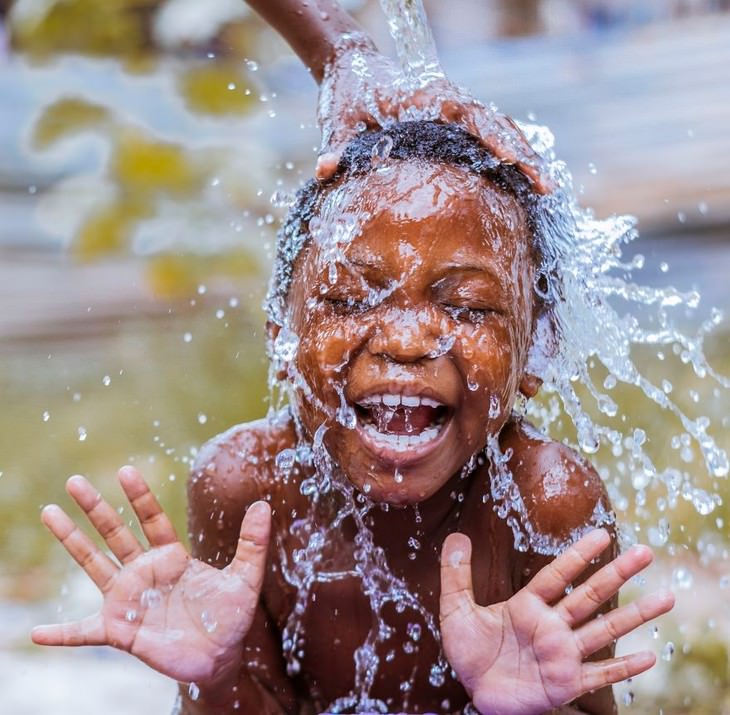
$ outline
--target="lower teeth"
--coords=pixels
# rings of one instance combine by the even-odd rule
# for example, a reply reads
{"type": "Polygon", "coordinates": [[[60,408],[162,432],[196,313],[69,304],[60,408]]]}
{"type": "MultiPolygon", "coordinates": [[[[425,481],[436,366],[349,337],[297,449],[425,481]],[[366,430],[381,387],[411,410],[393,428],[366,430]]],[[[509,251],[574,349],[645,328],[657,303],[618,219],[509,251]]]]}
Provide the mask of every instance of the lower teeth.
{"type": "Polygon", "coordinates": [[[364,424],[364,431],[374,440],[397,451],[406,451],[413,448],[431,441],[437,437],[440,431],[440,427],[434,427],[428,428],[417,434],[397,434],[382,432],[377,429],[374,425],[368,424],[364,424]]]}

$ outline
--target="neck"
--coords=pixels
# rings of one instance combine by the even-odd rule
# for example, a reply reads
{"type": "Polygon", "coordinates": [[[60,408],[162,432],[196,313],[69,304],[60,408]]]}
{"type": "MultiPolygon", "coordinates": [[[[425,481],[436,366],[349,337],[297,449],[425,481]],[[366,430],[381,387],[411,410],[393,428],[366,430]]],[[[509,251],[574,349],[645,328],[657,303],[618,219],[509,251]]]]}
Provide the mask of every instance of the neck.
{"type": "Polygon", "coordinates": [[[418,540],[418,534],[424,535],[432,543],[440,543],[447,534],[457,529],[464,506],[470,501],[467,497],[475,482],[474,473],[479,467],[468,469],[464,468],[452,476],[435,494],[421,502],[405,506],[376,507],[371,513],[372,519],[371,527],[376,543],[386,545],[389,549],[412,551],[414,547],[407,542],[411,535],[418,540]]]}

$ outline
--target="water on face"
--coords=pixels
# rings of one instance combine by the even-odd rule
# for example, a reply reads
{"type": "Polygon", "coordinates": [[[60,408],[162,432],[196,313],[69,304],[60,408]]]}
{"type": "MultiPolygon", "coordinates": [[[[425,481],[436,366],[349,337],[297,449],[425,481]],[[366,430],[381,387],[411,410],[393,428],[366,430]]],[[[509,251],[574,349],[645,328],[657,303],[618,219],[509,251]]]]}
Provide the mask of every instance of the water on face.
{"type": "MultiPolygon", "coordinates": [[[[538,201],[536,238],[542,259],[533,287],[543,306],[535,328],[526,369],[543,381],[543,399],[514,405],[515,412],[527,415],[544,436],[565,438],[565,417],[569,419],[568,439],[579,451],[590,455],[605,480],[611,498],[619,513],[644,504],[649,493],[667,509],[681,500],[690,502],[701,516],[711,514],[721,500],[711,489],[701,489],[683,467],[697,450],[710,482],[728,475],[728,458],[710,433],[710,418],[684,410],[671,396],[672,388],[661,372],[665,352],[699,377],[726,391],[730,383],[712,370],[703,353],[704,339],[723,319],[715,310],[694,335],[686,335],[678,326],[678,318],[697,307],[700,296],[666,287],[648,287],[633,280],[643,267],[643,257],[623,258],[626,248],[636,236],[635,220],[624,215],[600,220],[576,202],[569,171],[554,155],[552,135],[545,126],[519,124],[559,189],[538,201]],[[636,389],[642,398],[672,416],[677,426],[671,441],[681,459],[657,465],[648,450],[651,435],[628,414],[621,414],[612,393],[625,388],[636,389]],[[636,356],[644,351],[656,355],[649,378],[638,369],[636,356]],[[604,459],[620,473],[615,479],[600,465],[604,459]]],[[[395,636],[391,627],[384,625],[383,610],[390,603],[400,612],[410,611],[438,643],[439,631],[433,615],[389,567],[385,550],[375,544],[366,520],[370,511],[382,507],[368,498],[368,485],[358,492],[329,455],[324,440],[329,425],[337,423],[353,430],[357,419],[344,397],[344,383],[336,386],[341,399],[338,409],[316,403],[325,419],[312,436],[306,433],[296,411],[302,400],[317,400],[315,392],[297,367],[298,339],[281,302],[269,300],[269,318],[281,328],[271,348],[273,408],[287,403],[298,427],[299,444],[278,457],[277,466],[286,474],[297,464],[314,474],[300,485],[310,502],[309,512],[293,522],[289,530],[303,546],[290,556],[281,550],[284,577],[298,593],[282,637],[289,675],[298,674],[306,644],[304,617],[317,584],[357,578],[373,613],[371,630],[354,655],[355,679],[350,691],[329,705],[330,712],[387,712],[387,705],[369,695],[381,663],[380,647],[395,636]],[[323,552],[348,519],[357,527],[351,562],[334,567],[323,552]],[[274,376],[283,369],[288,380],[282,385],[274,376]]],[[[464,476],[471,474],[478,460],[488,465],[489,479],[484,498],[513,531],[515,550],[555,555],[591,528],[611,523],[615,515],[598,506],[590,521],[562,541],[541,533],[530,522],[523,499],[508,467],[510,453],[501,451],[497,435],[489,435],[482,449],[464,467],[464,476]]],[[[443,77],[420,0],[381,0],[397,47],[405,86],[421,88],[443,77]]],[[[345,213],[312,221],[311,232],[331,285],[337,282],[338,265],[347,261],[345,250],[367,217],[345,213]]],[[[278,284],[291,282],[291,266],[304,240],[289,240],[289,254],[272,277],[272,296],[278,284]]],[[[451,674],[442,653],[431,667],[429,682],[438,688],[451,674]]],[[[386,138],[373,148],[373,170],[388,168],[390,146],[386,138]]],[[[668,541],[667,520],[661,517],[646,533],[654,546],[668,541]]],[[[454,345],[454,335],[441,335],[437,355],[448,355],[454,345]]],[[[388,299],[388,290],[369,294],[366,303],[373,307],[388,299]]],[[[634,530],[618,525],[626,543],[634,540],[634,530]]],[[[433,110],[423,110],[417,118],[433,118],[433,110]]],[[[343,207],[336,199],[327,205],[343,207]]]]}

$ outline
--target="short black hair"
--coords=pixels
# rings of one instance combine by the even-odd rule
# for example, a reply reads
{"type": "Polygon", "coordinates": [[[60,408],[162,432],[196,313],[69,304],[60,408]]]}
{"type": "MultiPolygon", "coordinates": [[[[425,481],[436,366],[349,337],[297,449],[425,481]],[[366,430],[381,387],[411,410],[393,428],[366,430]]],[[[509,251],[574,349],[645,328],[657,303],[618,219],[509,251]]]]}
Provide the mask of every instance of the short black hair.
{"type": "MultiPolygon", "coordinates": [[[[377,166],[377,155],[386,146],[388,158],[402,160],[420,160],[457,166],[486,178],[504,191],[514,196],[526,210],[530,231],[537,237],[537,224],[534,217],[537,197],[528,180],[516,166],[501,162],[475,137],[459,126],[432,121],[394,122],[381,130],[360,132],[345,148],[334,174],[326,181],[309,180],[299,191],[277,236],[275,260],[265,306],[269,319],[276,324],[283,325],[284,313],[296,258],[310,236],[309,223],[317,214],[322,199],[333,185],[367,173],[377,166]]],[[[538,242],[533,241],[533,250],[539,251],[538,242]]]]}

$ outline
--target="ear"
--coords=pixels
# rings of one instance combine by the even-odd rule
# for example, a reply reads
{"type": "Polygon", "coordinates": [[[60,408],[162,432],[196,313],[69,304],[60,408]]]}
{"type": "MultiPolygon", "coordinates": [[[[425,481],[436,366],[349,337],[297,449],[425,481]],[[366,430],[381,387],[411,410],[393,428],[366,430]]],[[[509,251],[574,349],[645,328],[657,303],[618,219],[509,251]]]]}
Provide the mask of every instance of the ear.
{"type": "MultiPolygon", "coordinates": [[[[268,320],[266,322],[267,346],[269,355],[273,356],[273,346],[280,332],[280,326],[272,321],[268,320]]],[[[276,372],[276,378],[279,382],[285,380],[287,376],[287,371],[286,366],[282,365],[276,372]]]]}
{"type": "Polygon", "coordinates": [[[533,398],[539,390],[542,384],[542,380],[536,376],[526,372],[522,377],[519,384],[519,391],[528,399],[533,398]]]}

